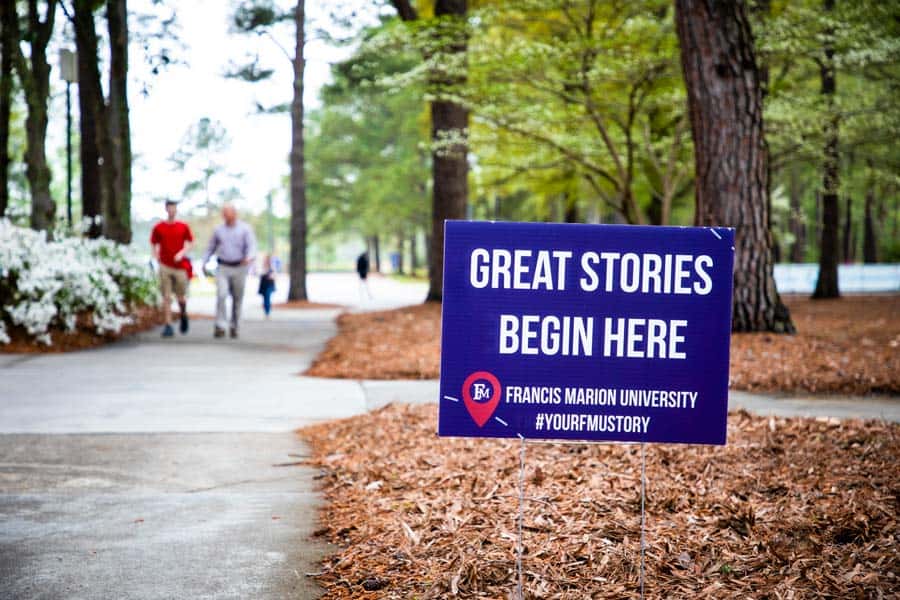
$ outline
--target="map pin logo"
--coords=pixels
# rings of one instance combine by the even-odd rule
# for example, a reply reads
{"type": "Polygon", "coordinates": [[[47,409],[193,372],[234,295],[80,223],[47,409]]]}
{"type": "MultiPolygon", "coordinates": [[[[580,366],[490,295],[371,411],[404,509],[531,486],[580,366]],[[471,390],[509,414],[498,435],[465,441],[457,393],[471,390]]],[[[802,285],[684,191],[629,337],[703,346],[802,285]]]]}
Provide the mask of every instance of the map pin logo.
{"type": "Polygon", "coordinates": [[[468,376],[464,382],[462,392],[465,405],[470,415],[478,426],[482,427],[491,418],[499,403],[502,388],[498,379],[491,373],[484,371],[479,371],[468,376]]]}

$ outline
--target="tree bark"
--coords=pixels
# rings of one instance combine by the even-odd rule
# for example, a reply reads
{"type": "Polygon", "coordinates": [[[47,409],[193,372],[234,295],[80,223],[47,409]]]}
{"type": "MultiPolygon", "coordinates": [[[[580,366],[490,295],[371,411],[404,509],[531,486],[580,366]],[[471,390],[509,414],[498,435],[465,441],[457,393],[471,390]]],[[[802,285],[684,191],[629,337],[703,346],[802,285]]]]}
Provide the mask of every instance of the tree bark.
{"type": "MultiPolygon", "coordinates": [[[[869,180],[865,196],[864,211],[864,229],[863,252],[863,261],[867,264],[878,263],[877,238],[874,216],[873,212],[875,201],[875,189],[874,182],[869,180]]],[[[870,173],[872,169],[870,161],[869,166],[870,173]]]]}
{"type": "MultiPolygon", "coordinates": [[[[821,94],[825,96],[830,115],[826,120],[825,133],[822,203],[823,207],[819,262],[819,274],[813,295],[814,299],[836,298],[840,296],[838,284],[838,249],[839,215],[838,197],[839,185],[838,120],[834,107],[834,98],[836,91],[836,78],[833,41],[834,31],[828,28],[825,33],[824,58],[820,65],[821,94]]],[[[834,0],[825,0],[823,7],[826,12],[832,12],[834,8],[834,0]]]]}
{"type": "Polygon", "coordinates": [[[842,256],[845,263],[851,263],[854,259],[854,244],[853,235],[852,210],[852,196],[848,195],[845,198],[845,212],[843,234],[843,239],[842,256]]]}
{"type": "Polygon", "coordinates": [[[398,257],[397,266],[397,274],[405,274],[404,263],[404,253],[405,249],[404,238],[403,234],[398,234],[397,239],[397,253],[398,257]]]}
{"type": "MultiPolygon", "coordinates": [[[[468,195],[468,145],[467,140],[469,112],[464,106],[445,100],[433,100],[431,106],[432,130],[432,140],[434,144],[449,139],[456,140],[451,144],[432,150],[433,195],[432,214],[432,244],[429,268],[429,288],[426,301],[438,301],[442,300],[443,284],[444,220],[465,218],[468,195]]],[[[453,19],[460,23],[465,18],[467,10],[467,0],[435,0],[435,17],[453,19]]],[[[465,33],[454,35],[454,39],[445,50],[455,54],[466,52],[467,44],[465,33]]],[[[438,76],[432,78],[432,83],[439,86],[459,85],[465,82],[465,76],[438,76]]]]}
{"type": "Polygon", "coordinates": [[[93,12],[93,2],[89,0],[74,0],[74,22],[77,54],[79,107],[80,115],[80,139],[82,216],[92,220],[85,233],[88,237],[95,238],[101,235],[104,227],[102,221],[104,210],[111,200],[112,182],[110,175],[113,165],[109,158],[105,104],[99,67],[98,45],[93,12]]]}
{"type": "Polygon", "coordinates": [[[46,156],[46,137],[48,122],[48,108],[50,67],[47,61],[46,51],[53,29],[57,1],[47,0],[44,21],[40,19],[37,0],[28,0],[28,38],[31,54],[27,60],[20,47],[16,48],[15,60],[17,73],[25,93],[27,107],[26,128],[27,145],[25,154],[27,178],[31,195],[31,227],[37,230],[51,230],[54,221],[56,207],[50,192],[51,173],[46,156]]]}
{"type": "Polygon", "coordinates": [[[305,61],[305,0],[298,0],[295,10],[295,54],[293,60],[293,97],[291,105],[292,140],[290,155],[291,227],[290,244],[289,287],[288,300],[307,300],[306,275],[306,241],[307,235],[304,160],[304,129],[303,125],[304,109],[303,100],[305,61]]]}
{"type": "Polygon", "coordinates": [[[9,167],[10,163],[9,146],[9,138],[13,84],[13,57],[19,42],[17,15],[15,9],[15,3],[2,1],[0,5],[0,219],[4,215],[9,203],[9,167]]]}
{"type": "Polygon", "coordinates": [[[377,234],[372,236],[372,240],[374,261],[374,272],[381,272],[380,241],[379,236],[377,234]]]}
{"type": "Polygon", "coordinates": [[[417,235],[415,229],[411,234],[409,238],[410,267],[411,274],[415,276],[419,267],[419,263],[417,249],[417,235]]]}
{"type": "MultiPolygon", "coordinates": [[[[432,208],[432,223],[428,256],[429,272],[429,288],[426,301],[438,301],[442,299],[443,283],[444,221],[448,219],[465,219],[468,196],[468,146],[467,139],[469,112],[463,105],[446,100],[436,99],[431,102],[432,170],[433,187],[432,208]]],[[[455,21],[455,25],[463,25],[467,10],[467,0],[436,0],[434,12],[436,19],[446,18],[455,21]]],[[[432,72],[429,83],[435,88],[456,86],[465,82],[465,75],[432,72]]],[[[467,40],[464,31],[452,32],[452,40],[443,50],[452,54],[461,54],[467,51],[467,40]]],[[[399,15],[405,21],[416,20],[419,16],[407,0],[391,0],[399,15]]]]}
{"type": "Polygon", "coordinates": [[[565,193],[562,200],[565,202],[564,219],[564,223],[578,223],[582,222],[579,213],[577,203],[577,199],[574,194],[565,193]]]}
{"type": "Polygon", "coordinates": [[[772,238],[768,225],[768,160],[763,127],[762,96],[754,51],[754,45],[744,3],[709,0],[676,0],[676,19],[694,143],[696,170],[696,224],[704,226],[730,226],[735,228],[735,253],[732,327],[734,331],[795,332],[789,312],[779,298],[773,275],[772,238]]]}
{"type": "Polygon", "coordinates": [[[801,190],[798,171],[797,167],[793,166],[790,172],[789,194],[790,208],[789,227],[794,239],[791,247],[790,256],[791,263],[802,263],[804,259],[805,239],[805,228],[802,216],[801,194],[801,190]]]}
{"type": "Polygon", "coordinates": [[[130,243],[132,235],[130,214],[131,210],[131,167],[132,157],[130,139],[129,109],[127,95],[128,47],[127,0],[107,0],[107,21],[110,44],[110,61],[108,119],[109,138],[113,180],[111,188],[113,194],[104,208],[104,236],[122,243],[130,243]]]}

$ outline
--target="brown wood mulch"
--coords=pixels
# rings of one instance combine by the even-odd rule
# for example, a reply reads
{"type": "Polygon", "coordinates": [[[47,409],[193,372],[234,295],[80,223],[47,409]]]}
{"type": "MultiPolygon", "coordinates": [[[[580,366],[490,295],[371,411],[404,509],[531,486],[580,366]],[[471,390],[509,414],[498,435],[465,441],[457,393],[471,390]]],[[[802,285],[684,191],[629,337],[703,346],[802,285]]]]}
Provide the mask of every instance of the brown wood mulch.
{"type": "MultiPolygon", "coordinates": [[[[731,348],[731,387],[738,390],[858,394],[873,393],[900,393],[900,295],[872,295],[868,296],[848,296],[838,300],[812,301],[805,297],[786,297],[799,333],[795,335],[751,334],[733,334],[731,348]]],[[[331,340],[306,374],[314,376],[362,379],[425,379],[439,377],[440,347],[440,304],[428,304],[388,311],[341,315],[338,320],[339,334],[331,340]]]]}
{"type": "Polygon", "coordinates": [[[273,309],[283,308],[290,309],[336,309],[343,308],[343,306],[335,304],[311,302],[307,300],[295,300],[291,301],[287,301],[273,304],[273,309]]]}
{"type": "MultiPolygon", "coordinates": [[[[646,598],[896,598],[900,593],[900,559],[898,513],[900,506],[900,425],[877,422],[765,418],[741,412],[729,416],[728,445],[721,447],[654,445],[646,447],[646,598]]],[[[315,579],[326,589],[324,598],[514,598],[519,468],[519,441],[437,438],[435,406],[393,406],[371,414],[309,427],[299,432],[312,444],[314,465],[327,499],[318,535],[339,546],[339,551],[325,560],[315,579]]],[[[640,447],[609,444],[582,445],[528,444],[527,449],[523,563],[526,598],[637,598],[640,548],[640,447]]]]}
{"type": "Polygon", "coordinates": [[[78,319],[75,330],[71,332],[59,331],[51,331],[52,344],[48,346],[39,343],[25,333],[23,329],[14,327],[7,330],[12,340],[7,344],[0,344],[0,353],[60,353],[88,349],[112,342],[149,329],[162,325],[163,321],[162,311],[158,307],[145,305],[135,308],[131,313],[134,319],[133,323],[123,326],[119,333],[97,334],[90,325],[90,315],[83,315],[78,319]]]}

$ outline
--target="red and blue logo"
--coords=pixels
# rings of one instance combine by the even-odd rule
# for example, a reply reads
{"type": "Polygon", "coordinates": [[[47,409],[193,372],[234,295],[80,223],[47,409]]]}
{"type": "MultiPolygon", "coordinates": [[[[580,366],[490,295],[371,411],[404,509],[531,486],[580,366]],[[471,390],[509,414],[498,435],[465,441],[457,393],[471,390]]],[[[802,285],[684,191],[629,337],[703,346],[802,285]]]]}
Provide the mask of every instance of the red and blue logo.
{"type": "Polygon", "coordinates": [[[496,376],[486,371],[478,371],[468,376],[462,385],[462,394],[465,405],[471,417],[479,427],[483,427],[495,412],[500,400],[502,388],[500,383],[496,376]]]}

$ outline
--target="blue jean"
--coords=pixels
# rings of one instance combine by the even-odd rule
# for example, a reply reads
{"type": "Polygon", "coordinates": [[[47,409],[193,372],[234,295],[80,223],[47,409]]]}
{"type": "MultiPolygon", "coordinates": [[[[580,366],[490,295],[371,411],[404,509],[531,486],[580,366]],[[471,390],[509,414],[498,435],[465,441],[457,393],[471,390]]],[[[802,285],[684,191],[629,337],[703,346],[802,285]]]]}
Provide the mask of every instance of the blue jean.
{"type": "Polygon", "coordinates": [[[272,305],[271,302],[272,290],[267,290],[261,294],[263,298],[263,306],[265,314],[268,315],[270,314],[272,305]]]}

